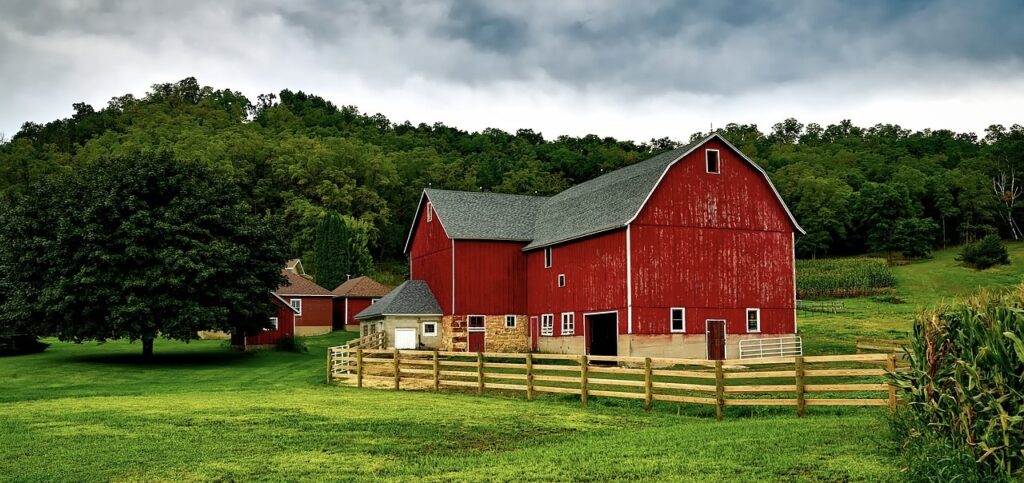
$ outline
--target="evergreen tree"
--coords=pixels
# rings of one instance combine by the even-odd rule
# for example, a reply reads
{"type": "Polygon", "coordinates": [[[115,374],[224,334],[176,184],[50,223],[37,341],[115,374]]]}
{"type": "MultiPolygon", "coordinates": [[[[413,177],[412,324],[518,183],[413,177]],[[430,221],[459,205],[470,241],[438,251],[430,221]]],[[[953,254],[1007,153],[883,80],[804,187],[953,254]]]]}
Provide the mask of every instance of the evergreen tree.
{"type": "Polygon", "coordinates": [[[324,287],[333,288],[346,280],[346,276],[349,272],[346,249],[346,224],[338,213],[334,211],[328,211],[322,218],[317,227],[315,243],[315,271],[317,283],[324,287]]]}

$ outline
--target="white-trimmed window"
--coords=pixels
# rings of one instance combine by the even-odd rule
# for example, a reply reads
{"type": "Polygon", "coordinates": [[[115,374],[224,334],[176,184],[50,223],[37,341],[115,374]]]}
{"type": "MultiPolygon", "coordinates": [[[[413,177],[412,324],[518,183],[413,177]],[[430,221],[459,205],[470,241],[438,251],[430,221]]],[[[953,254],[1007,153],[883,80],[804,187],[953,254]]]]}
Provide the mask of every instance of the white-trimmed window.
{"type": "Polygon", "coordinates": [[[746,311],[746,327],[748,333],[755,333],[760,332],[760,310],[757,308],[747,308],[746,311]]]}
{"type": "Polygon", "coordinates": [[[296,314],[295,315],[301,316],[302,314],[302,299],[296,298],[294,298],[290,300],[290,304],[295,310],[296,314]]]}
{"type": "Polygon", "coordinates": [[[670,331],[673,333],[685,333],[685,308],[670,308],[670,331]]]}
{"type": "Polygon", "coordinates": [[[557,286],[560,287],[565,287],[566,285],[566,278],[565,274],[559,274],[557,278],[557,286]]]}
{"type": "Polygon", "coordinates": [[[381,299],[378,298],[372,298],[371,301],[371,305],[375,304],[376,303],[381,299]]]}
{"type": "Polygon", "coordinates": [[[508,328],[515,328],[517,324],[516,317],[515,315],[505,315],[505,327],[508,328]]]}
{"type": "Polygon", "coordinates": [[[553,314],[543,314],[541,317],[541,336],[552,336],[553,334],[554,318],[553,314]]]}
{"type": "Polygon", "coordinates": [[[436,321],[428,321],[422,323],[421,331],[423,336],[438,336],[438,325],[436,321]]]}
{"type": "Polygon", "coordinates": [[[426,205],[426,219],[429,224],[430,221],[431,223],[433,218],[432,213],[432,203],[428,201],[426,205]]]}
{"type": "Polygon", "coordinates": [[[544,261],[544,268],[551,268],[553,263],[552,251],[552,247],[546,247],[543,249],[544,261]]]}
{"type": "Polygon", "coordinates": [[[485,328],[485,316],[479,315],[469,315],[468,318],[468,324],[469,328],[478,328],[480,329],[485,328]]]}
{"type": "Polygon", "coordinates": [[[269,321],[272,328],[267,330],[274,330],[274,331],[278,330],[279,326],[279,318],[277,317],[269,317],[269,321]]]}
{"type": "Polygon", "coordinates": [[[720,165],[721,160],[720,159],[719,151],[714,149],[708,149],[705,151],[706,155],[706,172],[712,174],[719,174],[721,166],[720,165]]]}
{"type": "Polygon", "coordinates": [[[575,326],[574,319],[574,313],[570,312],[566,313],[561,313],[561,335],[573,335],[575,326]]]}

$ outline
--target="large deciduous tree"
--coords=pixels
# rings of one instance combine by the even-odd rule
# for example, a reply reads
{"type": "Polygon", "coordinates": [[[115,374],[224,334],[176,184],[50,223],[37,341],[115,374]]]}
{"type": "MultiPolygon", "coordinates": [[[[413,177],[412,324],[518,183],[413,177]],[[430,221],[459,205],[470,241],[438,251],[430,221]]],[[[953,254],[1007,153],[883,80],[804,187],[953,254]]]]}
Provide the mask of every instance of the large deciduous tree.
{"type": "Polygon", "coordinates": [[[223,172],[198,162],[178,161],[167,154],[137,154],[98,161],[72,172],[59,173],[38,184],[3,212],[0,260],[3,294],[0,298],[0,324],[29,324],[34,333],[72,341],[119,339],[143,340],[143,355],[151,355],[153,340],[158,336],[189,341],[201,330],[225,330],[239,336],[265,328],[271,308],[268,293],[284,281],[279,273],[286,255],[280,230],[267,218],[253,213],[236,186],[223,172]]]}

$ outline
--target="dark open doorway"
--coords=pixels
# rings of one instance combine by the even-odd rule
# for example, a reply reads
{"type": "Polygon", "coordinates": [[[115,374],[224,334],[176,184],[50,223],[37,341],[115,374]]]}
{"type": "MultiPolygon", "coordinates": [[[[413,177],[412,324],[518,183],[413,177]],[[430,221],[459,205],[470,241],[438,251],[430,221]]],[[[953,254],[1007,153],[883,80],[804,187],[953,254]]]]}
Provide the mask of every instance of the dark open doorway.
{"type": "Polygon", "coordinates": [[[593,314],[586,315],[589,354],[594,355],[617,356],[617,347],[618,325],[616,312],[593,314]]]}

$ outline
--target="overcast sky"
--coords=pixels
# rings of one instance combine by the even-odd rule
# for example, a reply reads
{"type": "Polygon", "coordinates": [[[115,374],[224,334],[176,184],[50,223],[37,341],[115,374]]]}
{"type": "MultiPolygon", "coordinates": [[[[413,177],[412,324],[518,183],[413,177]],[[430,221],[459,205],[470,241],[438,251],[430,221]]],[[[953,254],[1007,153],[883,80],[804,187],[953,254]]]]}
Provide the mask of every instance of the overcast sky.
{"type": "Polygon", "coordinates": [[[787,117],[825,124],[848,118],[861,126],[890,121],[913,129],[938,128],[980,132],[990,124],[1024,123],[1024,1],[828,1],[597,1],[593,0],[400,2],[247,0],[227,1],[0,0],[0,131],[12,135],[24,121],[44,122],[70,115],[72,102],[85,101],[100,109],[112,97],[126,93],[143,94],[151,84],[195,76],[201,84],[238,90],[250,97],[287,88],[318,94],[339,105],[357,105],[363,112],[384,114],[394,121],[441,122],[469,130],[534,128],[549,137],[593,133],[643,141],[665,136],[685,141],[692,132],[731,122],[758,124],[762,130],[787,117]]]}

